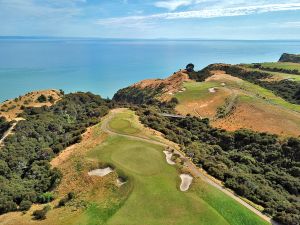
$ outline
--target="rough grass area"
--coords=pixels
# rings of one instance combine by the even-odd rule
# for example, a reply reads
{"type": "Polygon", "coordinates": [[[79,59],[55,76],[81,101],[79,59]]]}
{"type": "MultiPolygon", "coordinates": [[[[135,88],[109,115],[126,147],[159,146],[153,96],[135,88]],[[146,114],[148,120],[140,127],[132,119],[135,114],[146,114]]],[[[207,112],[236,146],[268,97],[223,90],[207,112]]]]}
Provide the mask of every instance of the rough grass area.
{"type": "Polygon", "coordinates": [[[266,103],[254,97],[243,95],[245,96],[239,96],[235,105],[235,108],[230,114],[223,118],[220,118],[212,122],[213,125],[217,127],[232,131],[234,131],[241,128],[245,128],[260,132],[267,132],[276,134],[284,136],[293,136],[297,137],[300,132],[300,115],[266,103]]]}
{"type": "Polygon", "coordinates": [[[243,80],[215,70],[215,74],[209,78],[204,82],[189,82],[184,84],[186,91],[175,94],[179,101],[176,110],[183,115],[189,113],[195,116],[206,117],[210,118],[214,126],[233,131],[242,128],[251,129],[260,132],[267,132],[285,136],[298,136],[300,132],[300,106],[295,104],[290,103],[277,96],[272,92],[259,86],[243,80]],[[230,105],[231,110],[223,117],[218,117],[218,111],[226,106],[230,105]],[[211,93],[207,90],[213,87],[217,88],[215,93],[211,93]]]}

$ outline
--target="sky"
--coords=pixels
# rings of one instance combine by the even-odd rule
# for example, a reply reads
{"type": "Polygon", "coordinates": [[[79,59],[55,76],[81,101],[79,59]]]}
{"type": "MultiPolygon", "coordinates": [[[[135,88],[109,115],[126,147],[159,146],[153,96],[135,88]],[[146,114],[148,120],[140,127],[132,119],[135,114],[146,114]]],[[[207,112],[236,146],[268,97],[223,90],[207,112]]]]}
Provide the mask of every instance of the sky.
{"type": "Polygon", "coordinates": [[[130,38],[155,39],[159,38],[174,39],[230,39],[253,40],[300,39],[300,0],[0,0],[0,36],[40,36],[73,37],[120,38],[130,38]]]}

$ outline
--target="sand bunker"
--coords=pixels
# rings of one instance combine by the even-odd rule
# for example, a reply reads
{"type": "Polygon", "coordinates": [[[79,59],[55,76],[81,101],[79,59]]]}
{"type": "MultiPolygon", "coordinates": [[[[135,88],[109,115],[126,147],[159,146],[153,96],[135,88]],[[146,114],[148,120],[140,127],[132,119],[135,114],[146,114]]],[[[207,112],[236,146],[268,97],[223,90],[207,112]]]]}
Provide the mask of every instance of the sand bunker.
{"type": "Polygon", "coordinates": [[[211,93],[215,93],[216,91],[216,89],[214,88],[209,88],[209,92],[211,93]]]}
{"type": "Polygon", "coordinates": [[[166,160],[168,164],[173,165],[176,163],[171,160],[173,159],[171,159],[173,154],[171,152],[167,151],[162,151],[164,152],[166,156],[166,160]]]}
{"type": "Polygon", "coordinates": [[[191,175],[187,174],[182,174],[180,175],[181,181],[180,190],[182,191],[186,191],[189,189],[191,182],[192,184],[193,177],[191,175]]]}
{"type": "Polygon", "coordinates": [[[101,169],[96,169],[89,172],[88,171],[88,175],[93,176],[101,176],[101,177],[105,176],[110,173],[113,172],[113,169],[109,167],[101,169]]]}
{"type": "Polygon", "coordinates": [[[117,186],[120,187],[126,183],[126,181],[121,180],[123,179],[118,178],[117,181],[117,186]]]}

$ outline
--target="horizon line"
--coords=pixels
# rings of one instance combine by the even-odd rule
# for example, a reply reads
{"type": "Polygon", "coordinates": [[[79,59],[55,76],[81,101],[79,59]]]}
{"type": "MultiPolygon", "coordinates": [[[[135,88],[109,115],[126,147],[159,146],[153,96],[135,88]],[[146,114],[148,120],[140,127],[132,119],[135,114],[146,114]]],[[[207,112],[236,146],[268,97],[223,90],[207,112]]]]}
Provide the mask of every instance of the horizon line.
{"type": "Polygon", "coordinates": [[[135,40],[156,41],[300,41],[300,39],[235,39],[223,38],[225,39],[204,38],[163,38],[165,37],[157,38],[137,38],[107,37],[95,37],[69,36],[59,36],[29,35],[0,35],[0,39],[81,39],[85,40],[83,39],[89,40],[87,39],[102,40],[135,40]]]}

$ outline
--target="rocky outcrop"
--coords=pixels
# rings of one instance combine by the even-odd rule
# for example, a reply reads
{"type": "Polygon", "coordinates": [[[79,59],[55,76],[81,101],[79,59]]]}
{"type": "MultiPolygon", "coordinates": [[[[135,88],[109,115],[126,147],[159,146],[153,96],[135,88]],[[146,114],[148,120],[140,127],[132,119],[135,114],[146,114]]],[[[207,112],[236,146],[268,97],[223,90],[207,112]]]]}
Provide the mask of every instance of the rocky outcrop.
{"type": "Polygon", "coordinates": [[[293,54],[283,53],[280,58],[279,61],[280,62],[289,62],[296,63],[300,63],[300,54],[293,54]]]}

